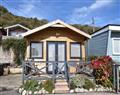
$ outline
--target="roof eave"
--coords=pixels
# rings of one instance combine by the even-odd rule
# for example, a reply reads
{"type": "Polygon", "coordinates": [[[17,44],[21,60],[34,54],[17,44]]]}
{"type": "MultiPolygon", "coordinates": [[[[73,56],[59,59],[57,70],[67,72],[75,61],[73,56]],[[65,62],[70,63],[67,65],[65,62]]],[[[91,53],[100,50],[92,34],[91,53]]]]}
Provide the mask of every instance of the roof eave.
{"type": "Polygon", "coordinates": [[[90,39],[92,37],[90,35],[72,26],[68,24],[67,24],[60,20],[55,20],[57,21],[54,21],[39,27],[34,29],[22,34],[23,37],[25,37],[29,35],[38,31],[42,31],[41,30],[51,26],[52,25],[57,24],[55,23],[59,23],[72,30],[84,36],[85,36],[85,37],[90,39]]]}

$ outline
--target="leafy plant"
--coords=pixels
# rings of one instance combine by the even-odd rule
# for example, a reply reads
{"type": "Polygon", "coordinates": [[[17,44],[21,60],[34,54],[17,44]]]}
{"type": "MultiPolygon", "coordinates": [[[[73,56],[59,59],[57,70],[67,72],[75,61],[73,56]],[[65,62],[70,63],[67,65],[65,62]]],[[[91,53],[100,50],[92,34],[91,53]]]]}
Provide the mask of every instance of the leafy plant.
{"type": "Polygon", "coordinates": [[[77,75],[71,79],[70,84],[70,89],[80,88],[84,88],[89,90],[90,88],[94,89],[95,88],[95,84],[90,80],[86,77],[85,76],[77,75]]]}
{"type": "Polygon", "coordinates": [[[70,83],[70,89],[74,89],[78,87],[76,85],[73,81],[73,79],[70,83]]]}
{"type": "Polygon", "coordinates": [[[2,40],[1,44],[4,51],[8,51],[12,50],[14,54],[14,62],[19,65],[23,62],[21,62],[22,60],[20,59],[24,59],[25,55],[26,47],[26,43],[24,39],[18,39],[12,38],[9,38],[2,40]]]}
{"type": "Polygon", "coordinates": [[[77,75],[70,80],[71,90],[73,87],[73,89],[77,87],[81,88],[85,83],[84,77],[81,77],[79,74],[77,75]]]}
{"type": "Polygon", "coordinates": [[[53,89],[54,89],[54,85],[52,80],[49,80],[45,81],[43,85],[44,89],[50,93],[52,93],[53,89]]]}
{"type": "Polygon", "coordinates": [[[88,56],[88,58],[91,62],[91,60],[94,60],[99,57],[97,56],[88,56]]]}
{"type": "Polygon", "coordinates": [[[94,83],[90,80],[86,78],[85,79],[85,84],[83,85],[83,89],[84,88],[88,90],[91,88],[94,89],[95,87],[94,83]]]}
{"type": "Polygon", "coordinates": [[[109,80],[111,79],[107,79],[101,82],[101,83],[104,87],[113,88],[113,85],[111,81],[109,80]]]}
{"type": "Polygon", "coordinates": [[[32,91],[32,95],[34,95],[35,90],[36,91],[40,91],[38,90],[42,89],[42,83],[40,84],[39,85],[38,81],[34,80],[27,80],[25,84],[24,83],[23,88],[27,91],[32,91]]]}
{"type": "Polygon", "coordinates": [[[106,86],[110,86],[111,85],[112,86],[110,82],[111,79],[112,81],[111,77],[112,79],[112,64],[113,62],[111,57],[107,56],[102,56],[104,57],[99,57],[94,60],[93,59],[91,64],[93,69],[93,74],[95,78],[97,84],[100,84],[106,87],[106,86]]]}

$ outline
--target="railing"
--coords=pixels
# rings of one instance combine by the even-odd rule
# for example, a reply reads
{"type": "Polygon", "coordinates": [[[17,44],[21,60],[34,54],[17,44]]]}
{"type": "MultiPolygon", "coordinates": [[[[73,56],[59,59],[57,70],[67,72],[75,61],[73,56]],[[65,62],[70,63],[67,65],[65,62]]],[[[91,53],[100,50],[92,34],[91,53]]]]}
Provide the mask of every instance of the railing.
{"type": "Polygon", "coordinates": [[[54,82],[56,78],[57,79],[67,79],[67,73],[66,66],[66,62],[63,61],[59,61],[59,63],[64,63],[61,67],[57,67],[57,63],[56,61],[25,61],[23,64],[23,83],[25,79],[26,80],[30,80],[33,79],[40,80],[53,79],[54,82]],[[52,72],[50,73],[47,72],[47,70],[52,64],[52,72]],[[40,68],[36,66],[36,63],[38,63],[38,65],[40,64],[44,65],[43,64],[46,66],[41,66],[40,68]],[[58,70],[56,73],[55,69],[57,68],[58,70]],[[64,67],[64,71],[63,73],[63,69],[64,67]],[[47,64],[48,63],[50,64],[47,64]]]}
{"type": "Polygon", "coordinates": [[[33,80],[31,79],[39,80],[43,80],[52,79],[54,83],[56,79],[66,79],[68,82],[69,83],[70,78],[74,76],[75,74],[80,73],[85,73],[89,75],[91,75],[92,71],[92,68],[91,70],[89,63],[91,62],[79,61],[34,61],[30,60],[32,61],[24,61],[23,64],[23,82],[24,84],[24,80],[33,80]],[[52,66],[52,72],[50,73],[48,73],[48,70],[49,66],[52,66]],[[75,70],[75,72],[71,72],[71,70],[69,70],[73,67],[75,70]],[[60,64],[61,63],[65,63],[63,64],[59,67],[58,68],[58,63],[60,64]],[[39,65],[43,65],[45,66],[40,66],[40,68],[38,67],[39,65]],[[56,70],[57,68],[57,72],[56,70]]]}

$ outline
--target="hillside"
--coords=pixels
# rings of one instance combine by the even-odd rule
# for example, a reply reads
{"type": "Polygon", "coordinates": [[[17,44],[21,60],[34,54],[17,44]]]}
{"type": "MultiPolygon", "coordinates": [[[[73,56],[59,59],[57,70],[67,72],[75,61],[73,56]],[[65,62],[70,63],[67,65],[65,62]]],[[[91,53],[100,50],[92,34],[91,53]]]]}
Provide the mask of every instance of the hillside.
{"type": "Polygon", "coordinates": [[[0,26],[5,27],[11,25],[18,24],[18,23],[23,25],[31,29],[32,29],[41,25],[48,23],[49,22],[45,19],[39,20],[36,18],[28,18],[20,16],[18,16],[14,15],[7,10],[7,9],[0,5],[0,26]]]}
{"type": "MultiPolygon", "coordinates": [[[[23,25],[31,29],[32,29],[45,24],[49,22],[48,21],[47,19],[42,19],[40,20],[36,18],[28,18],[20,16],[17,16],[9,12],[7,9],[0,5],[0,27],[5,27],[11,25],[17,24],[18,23],[23,25]]],[[[86,32],[86,33],[90,33],[88,34],[92,33],[92,29],[93,30],[91,26],[85,25],[76,24],[72,25],[79,29],[86,32]]],[[[95,31],[96,30],[99,28],[95,27],[95,31]]]]}

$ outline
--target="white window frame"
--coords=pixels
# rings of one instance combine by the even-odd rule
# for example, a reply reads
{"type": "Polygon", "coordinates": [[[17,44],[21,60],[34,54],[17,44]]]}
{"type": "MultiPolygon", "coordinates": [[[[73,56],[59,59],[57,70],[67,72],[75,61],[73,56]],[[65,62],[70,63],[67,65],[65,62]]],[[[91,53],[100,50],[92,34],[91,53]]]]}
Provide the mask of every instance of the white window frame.
{"type": "Polygon", "coordinates": [[[114,50],[114,40],[120,40],[120,38],[112,38],[112,53],[115,55],[120,55],[120,53],[116,53],[114,50]]]}

